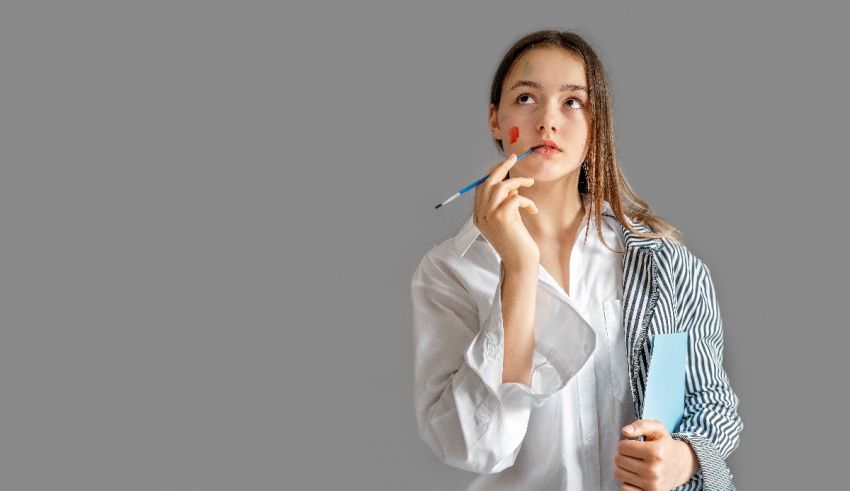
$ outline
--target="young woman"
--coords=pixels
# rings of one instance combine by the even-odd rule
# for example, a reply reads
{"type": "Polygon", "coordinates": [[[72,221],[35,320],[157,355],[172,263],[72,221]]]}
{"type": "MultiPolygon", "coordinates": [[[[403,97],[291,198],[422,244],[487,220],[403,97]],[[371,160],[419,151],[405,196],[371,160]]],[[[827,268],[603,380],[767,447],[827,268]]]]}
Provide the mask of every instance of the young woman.
{"type": "Polygon", "coordinates": [[[658,216],[631,189],[616,159],[610,87],[600,60],[588,43],[575,33],[546,30],[526,35],[510,48],[493,76],[488,123],[498,149],[509,158],[490,169],[490,177],[475,189],[474,210],[457,235],[431,248],[419,264],[411,281],[415,353],[415,407],[420,434],[431,449],[447,464],[481,474],[472,483],[473,490],[718,490],[735,489],[725,460],[738,446],[743,424],[737,413],[738,401],[722,365],[723,335],[721,319],[709,268],[684,246],[677,229],[658,216]],[[685,412],[678,432],[670,434],[659,421],[640,419],[654,334],[688,332],[685,412]],[[535,146],[535,152],[517,163],[516,156],[535,146]]]}

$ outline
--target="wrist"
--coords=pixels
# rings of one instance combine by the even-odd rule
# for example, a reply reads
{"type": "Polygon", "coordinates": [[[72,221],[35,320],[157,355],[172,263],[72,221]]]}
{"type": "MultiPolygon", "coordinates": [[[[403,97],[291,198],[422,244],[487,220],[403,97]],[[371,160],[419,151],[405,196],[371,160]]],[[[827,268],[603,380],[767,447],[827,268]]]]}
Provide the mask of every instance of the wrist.
{"type": "Polygon", "coordinates": [[[502,273],[506,275],[537,278],[539,270],[539,260],[521,260],[523,261],[509,262],[504,261],[501,263],[502,273]]]}
{"type": "Polygon", "coordinates": [[[511,278],[524,279],[530,281],[537,281],[537,277],[540,268],[539,263],[535,264],[531,264],[530,262],[524,262],[522,263],[502,263],[502,274],[506,277],[510,276],[511,278]]]}
{"type": "Polygon", "coordinates": [[[685,463],[683,470],[687,473],[683,482],[684,483],[691,479],[700,469],[698,457],[689,442],[682,440],[675,440],[681,448],[681,452],[684,458],[685,463]]]}

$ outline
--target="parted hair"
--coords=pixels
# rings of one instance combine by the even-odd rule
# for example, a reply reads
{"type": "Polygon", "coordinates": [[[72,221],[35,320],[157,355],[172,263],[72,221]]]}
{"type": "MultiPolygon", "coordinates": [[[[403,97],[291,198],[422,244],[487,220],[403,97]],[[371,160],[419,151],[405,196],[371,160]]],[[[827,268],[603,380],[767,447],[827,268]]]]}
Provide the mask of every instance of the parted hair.
{"type": "MultiPolygon", "coordinates": [[[[588,88],[590,126],[587,158],[580,171],[579,182],[579,192],[589,194],[590,213],[595,219],[597,233],[605,246],[612,250],[603,240],[601,226],[601,215],[604,201],[608,201],[617,220],[632,232],[644,238],[666,238],[683,244],[682,233],[665,219],[654,214],[646,202],[636,195],[622,171],[616,152],[612,98],[608,79],[600,58],[588,42],[580,35],[571,31],[541,30],[526,35],[517,40],[504,55],[493,77],[489,102],[498,108],[501,101],[502,88],[506,78],[516,60],[527,51],[537,48],[564,48],[583,62],[588,88]],[[635,229],[625,217],[643,224],[653,232],[647,233],[635,229]]],[[[504,152],[501,140],[493,139],[502,156],[504,152]]]]}

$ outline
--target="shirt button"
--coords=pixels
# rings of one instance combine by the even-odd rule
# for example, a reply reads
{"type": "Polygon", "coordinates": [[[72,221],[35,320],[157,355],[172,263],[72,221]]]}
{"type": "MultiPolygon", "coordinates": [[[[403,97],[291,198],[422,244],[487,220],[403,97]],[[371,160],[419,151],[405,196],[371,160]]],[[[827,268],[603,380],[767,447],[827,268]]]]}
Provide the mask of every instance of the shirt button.
{"type": "Polygon", "coordinates": [[[593,440],[593,436],[589,434],[586,436],[586,440],[588,441],[592,441],[593,440]]]}

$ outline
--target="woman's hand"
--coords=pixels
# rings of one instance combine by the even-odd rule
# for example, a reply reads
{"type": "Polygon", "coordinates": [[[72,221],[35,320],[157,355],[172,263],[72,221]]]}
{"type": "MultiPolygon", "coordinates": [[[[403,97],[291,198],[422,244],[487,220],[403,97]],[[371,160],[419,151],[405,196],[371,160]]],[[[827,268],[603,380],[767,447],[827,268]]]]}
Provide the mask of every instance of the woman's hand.
{"type": "Polygon", "coordinates": [[[674,439],[659,420],[651,420],[639,419],[623,429],[623,434],[629,437],[645,436],[646,441],[630,440],[621,440],[617,448],[615,476],[622,482],[621,491],[641,490],[646,491],[668,491],[688,481],[698,471],[698,461],[695,453],[688,443],[674,439]],[[629,431],[630,426],[634,426],[634,431],[629,431]]]}
{"type": "Polygon", "coordinates": [[[517,188],[521,186],[532,186],[534,179],[521,177],[503,180],[512,166],[516,163],[517,156],[512,153],[509,158],[493,167],[488,178],[475,189],[474,222],[479,230],[497,251],[505,267],[531,266],[536,267],[539,263],[540,253],[539,248],[524,225],[519,212],[519,208],[527,208],[536,215],[539,211],[533,201],[519,194],[517,188]]]}

